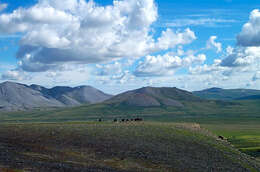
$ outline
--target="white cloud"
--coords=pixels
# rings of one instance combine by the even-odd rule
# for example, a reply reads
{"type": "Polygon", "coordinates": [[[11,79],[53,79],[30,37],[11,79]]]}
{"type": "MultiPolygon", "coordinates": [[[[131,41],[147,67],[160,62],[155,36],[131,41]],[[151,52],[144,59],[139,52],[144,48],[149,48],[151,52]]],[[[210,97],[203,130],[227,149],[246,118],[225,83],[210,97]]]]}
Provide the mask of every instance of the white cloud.
{"type": "Polygon", "coordinates": [[[260,47],[237,47],[233,50],[232,54],[228,55],[225,59],[222,60],[221,64],[222,66],[233,67],[239,67],[244,66],[254,65],[260,62],[260,47]]]}
{"type": "Polygon", "coordinates": [[[231,55],[233,53],[234,49],[233,47],[229,46],[226,48],[226,53],[227,55],[231,55]]]}
{"type": "Polygon", "coordinates": [[[78,63],[83,64],[106,62],[116,59],[125,58],[135,58],[147,55],[151,53],[175,47],[177,45],[189,44],[196,39],[194,32],[187,28],[184,32],[174,32],[170,29],[166,29],[156,41],[151,33],[151,24],[157,20],[157,8],[153,0],[132,0],[114,1],[113,5],[105,6],[99,6],[92,1],[76,0],[40,0],[37,4],[29,8],[19,8],[11,13],[0,15],[0,32],[6,34],[23,33],[19,49],[16,56],[19,60],[19,67],[25,71],[32,72],[41,72],[57,68],[65,63],[76,64],[78,63]]]}
{"type": "Polygon", "coordinates": [[[176,19],[170,22],[166,23],[166,26],[169,27],[177,27],[198,26],[211,27],[215,27],[219,25],[217,24],[228,23],[233,23],[237,22],[236,20],[224,19],[208,18],[200,18],[196,19],[176,19]]]}
{"type": "Polygon", "coordinates": [[[93,79],[94,78],[90,78],[92,72],[91,68],[85,65],[71,65],[65,64],[60,67],[60,70],[56,71],[51,71],[32,73],[20,71],[19,72],[25,76],[21,80],[22,82],[28,84],[37,84],[42,85],[47,87],[51,87],[59,85],[66,86],[72,86],[87,85],[91,79],[92,81],[93,79]]]}
{"type": "Polygon", "coordinates": [[[143,62],[140,62],[135,72],[135,75],[143,77],[144,76],[157,76],[168,75],[173,74],[173,70],[171,69],[175,69],[181,67],[182,63],[182,59],[180,57],[176,56],[171,56],[167,54],[166,54],[162,56],[161,55],[155,56],[146,56],[143,62]]]}
{"type": "Polygon", "coordinates": [[[200,54],[196,56],[192,55],[182,58],[178,56],[172,56],[168,54],[164,54],[166,55],[150,56],[146,56],[144,60],[139,62],[139,64],[136,69],[134,73],[136,76],[141,77],[158,76],[173,75],[176,69],[183,67],[187,67],[195,64],[199,64],[204,63],[205,59],[206,61],[206,57],[204,54],[200,54]]]}
{"type": "Polygon", "coordinates": [[[188,28],[183,32],[174,32],[170,29],[168,29],[165,31],[163,31],[161,37],[158,38],[158,41],[156,45],[155,44],[155,49],[158,50],[166,50],[170,48],[174,48],[177,45],[182,45],[189,44],[196,39],[195,33],[188,28]]]}
{"type": "Polygon", "coordinates": [[[25,76],[24,72],[19,71],[15,70],[10,70],[8,71],[7,71],[1,75],[1,80],[10,80],[19,81],[29,79],[25,76]]]}
{"type": "Polygon", "coordinates": [[[217,36],[211,36],[207,42],[206,44],[206,48],[209,49],[213,48],[216,49],[217,53],[220,53],[222,50],[222,44],[218,42],[216,42],[217,36]]]}
{"type": "Polygon", "coordinates": [[[8,6],[9,5],[5,3],[1,3],[0,1],[0,12],[7,8],[8,6]]]}
{"type": "Polygon", "coordinates": [[[245,46],[260,46],[260,11],[257,9],[256,9],[252,11],[250,15],[249,21],[245,24],[244,25],[241,32],[237,37],[237,41],[238,45],[245,46]]]}
{"type": "Polygon", "coordinates": [[[117,61],[112,63],[104,65],[97,64],[96,67],[98,69],[97,74],[98,75],[102,76],[107,75],[117,74],[122,73],[123,64],[117,61]]]}
{"type": "Polygon", "coordinates": [[[224,67],[219,65],[221,62],[221,60],[217,60],[217,58],[214,62],[214,64],[210,65],[205,64],[201,66],[190,67],[189,70],[189,72],[193,75],[203,75],[207,74],[206,75],[214,73],[221,73],[226,72],[230,69],[228,67],[224,67]]]}
{"type": "Polygon", "coordinates": [[[252,81],[255,81],[260,80],[260,71],[257,71],[254,75],[252,79],[252,81]]]}

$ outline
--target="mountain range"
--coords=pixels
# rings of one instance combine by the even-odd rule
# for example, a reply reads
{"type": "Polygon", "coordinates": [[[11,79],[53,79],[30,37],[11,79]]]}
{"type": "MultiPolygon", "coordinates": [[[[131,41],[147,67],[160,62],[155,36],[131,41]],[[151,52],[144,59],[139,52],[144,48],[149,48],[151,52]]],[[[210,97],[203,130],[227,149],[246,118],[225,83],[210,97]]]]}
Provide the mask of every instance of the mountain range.
{"type": "Polygon", "coordinates": [[[28,85],[11,82],[5,82],[0,84],[0,110],[8,111],[27,110],[38,108],[51,108],[72,107],[87,104],[95,104],[100,103],[115,107],[123,106],[132,107],[164,107],[168,106],[175,107],[183,107],[194,102],[197,104],[201,102],[206,102],[209,100],[237,100],[260,99],[260,90],[236,89],[230,89],[212,88],[200,91],[190,92],[173,87],[145,87],[138,89],[125,92],[114,96],[110,95],[90,86],[83,86],[73,87],[59,86],[51,88],[50,89],[39,85],[28,85]]]}
{"type": "Polygon", "coordinates": [[[201,91],[197,91],[193,92],[193,94],[204,99],[219,100],[239,100],[256,99],[260,99],[260,90],[246,89],[231,89],[213,88],[209,88],[211,89],[206,89],[201,91]]]}
{"type": "Polygon", "coordinates": [[[64,87],[60,86],[49,89],[39,85],[32,85],[28,86],[28,85],[11,82],[5,82],[0,84],[0,109],[7,111],[24,110],[38,108],[48,108],[65,107],[78,106],[83,104],[87,104],[98,103],[108,99],[112,97],[112,96],[90,86],[82,86],[71,88],[73,87],[64,87]]]}

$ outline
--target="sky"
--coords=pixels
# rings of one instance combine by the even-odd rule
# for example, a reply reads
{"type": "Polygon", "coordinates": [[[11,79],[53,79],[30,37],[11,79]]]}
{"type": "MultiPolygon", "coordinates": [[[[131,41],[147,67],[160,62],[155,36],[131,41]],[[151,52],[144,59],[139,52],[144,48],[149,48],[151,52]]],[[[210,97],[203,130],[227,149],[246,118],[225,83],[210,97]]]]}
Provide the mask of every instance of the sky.
{"type": "Polygon", "coordinates": [[[0,0],[0,82],[10,81],[28,84],[38,84],[46,87],[90,85],[110,94],[116,94],[128,90],[146,86],[165,87],[175,87],[191,91],[199,90],[213,87],[230,88],[260,89],[260,2],[253,0],[196,0],[181,0],[54,0],[0,0]]]}

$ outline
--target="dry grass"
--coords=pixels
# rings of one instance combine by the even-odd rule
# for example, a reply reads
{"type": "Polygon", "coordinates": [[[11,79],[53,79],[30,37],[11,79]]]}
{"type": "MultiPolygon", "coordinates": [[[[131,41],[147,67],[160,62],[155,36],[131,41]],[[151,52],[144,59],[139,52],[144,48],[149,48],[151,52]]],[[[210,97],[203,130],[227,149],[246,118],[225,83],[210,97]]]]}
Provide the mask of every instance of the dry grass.
{"type": "Polygon", "coordinates": [[[115,172],[142,171],[181,171],[203,171],[206,169],[209,171],[251,171],[260,169],[256,162],[225,143],[217,140],[215,136],[195,123],[189,124],[181,124],[150,122],[114,123],[105,122],[96,123],[68,123],[46,124],[22,124],[4,125],[0,126],[0,149],[4,156],[0,156],[0,164],[8,167],[22,170],[29,169],[42,172],[49,171],[87,171],[91,169],[93,171],[111,171],[115,172]]]}

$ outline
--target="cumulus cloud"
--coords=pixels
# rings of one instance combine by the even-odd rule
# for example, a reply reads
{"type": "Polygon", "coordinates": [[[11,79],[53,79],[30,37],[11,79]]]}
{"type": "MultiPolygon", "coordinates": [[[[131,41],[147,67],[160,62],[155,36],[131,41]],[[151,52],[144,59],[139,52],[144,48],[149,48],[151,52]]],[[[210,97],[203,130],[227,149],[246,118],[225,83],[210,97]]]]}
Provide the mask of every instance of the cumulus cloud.
{"type": "Polygon", "coordinates": [[[122,84],[129,83],[135,81],[136,78],[135,77],[132,73],[128,71],[124,71],[121,75],[115,75],[110,78],[111,80],[115,80],[118,82],[116,83],[122,84]]]}
{"type": "Polygon", "coordinates": [[[249,20],[246,24],[244,24],[241,32],[237,37],[237,44],[243,46],[260,46],[260,13],[259,9],[256,9],[251,12],[249,20]]]}
{"type": "Polygon", "coordinates": [[[8,6],[9,5],[5,3],[1,3],[0,1],[0,12],[7,8],[8,6]]]}
{"type": "Polygon", "coordinates": [[[233,52],[234,48],[230,46],[229,45],[226,49],[226,53],[227,55],[231,55],[233,52]]]}
{"type": "Polygon", "coordinates": [[[206,47],[207,49],[211,49],[212,48],[216,49],[217,53],[220,53],[222,50],[222,44],[218,42],[216,42],[217,36],[211,36],[207,42],[206,47]]]}
{"type": "Polygon", "coordinates": [[[96,67],[98,69],[97,74],[98,75],[102,76],[115,74],[122,73],[123,68],[122,63],[121,63],[117,61],[112,63],[104,65],[97,64],[96,67]]]}
{"type": "Polygon", "coordinates": [[[196,39],[194,32],[188,29],[182,32],[175,32],[170,29],[166,29],[157,40],[154,39],[151,30],[151,26],[158,18],[157,7],[154,0],[131,0],[113,1],[113,5],[103,6],[97,5],[94,1],[76,0],[41,0],[36,4],[29,8],[19,8],[10,13],[0,15],[0,33],[10,34],[19,33],[23,34],[17,54],[19,61],[19,67],[24,70],[30,72],[42,72],[57,68],[65,63],[78,64],[100,63],[122,58],[135,58],[145,56],[153,52],[170,49],[179,44],[187,44],[196,39]]]}
{"type": "Polygon", "coordinates": [[[143,61],[140,61],[134,73],[136,76],[141,77],[146,77],[170,75],[172,75],[176,69],[183,67],[186,67],[197,63],[199,64],[204,63],[205,59],[206,61],[206,57],[204,54],[200,54],[196,56],[192,55],[182,58],[178,56],[172,56],[168,54],[164,54],[166,55],[150,56],[146,56],[143,61]]]}
{"type": "Polygon", "coordinates": [[[188,44],[195,40],[196,38],[195,33],[188,28],[183,32],[174,32],[170,29],[168,29],[165,31],[163,31],[161,37],[158,38],[158,42],[156,43],[155,48],[158,50],[164,50],[175,47],[177,45],[183,45],[188,44]]]}
{"type": "Polygon", "coordinates": [[[237,45],[239,45],[234,48],[230,47],[227,48],[227,55],[222,61],[220,64],[222,66],[234,68],[244,68],[243,71],[248,71],[250,66],[251,70],[255,69],[255,66],[260,63],[260,14],[259,10],[253,10],[250,15],[249,21],[245,24],[244,25],[241,32],[237,37],[237,45]]]}
{"type": "Polygon", "coordinates": [[[233,67],[237,67],[253,65],[259,62],[260,60],[260,47],[237,47],[231,52],[233,53],[229,55],[224,59],[222,60],[221,65],[222,66],[233,67]]]}
{"type": "Polygon", "coordinates": [[[228,71],[230,69],[227,67],[220,66],[220,63],[223,62],[219,59],[215,59],[213,64],[211,65],[203,64],[205,65],[200,66],[190,67],[189,70],[190,74],[195,75],[195,74],[198,75],[202,75],[216,73],[221,73],[221,72],[223,73],[228,71]]]}

